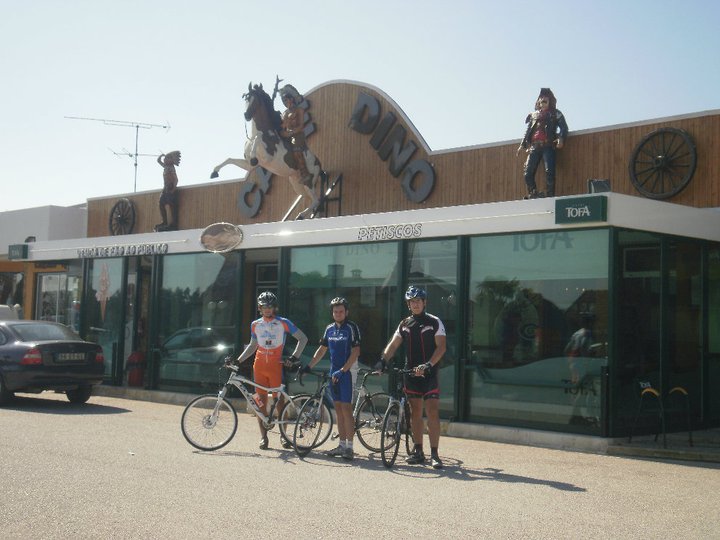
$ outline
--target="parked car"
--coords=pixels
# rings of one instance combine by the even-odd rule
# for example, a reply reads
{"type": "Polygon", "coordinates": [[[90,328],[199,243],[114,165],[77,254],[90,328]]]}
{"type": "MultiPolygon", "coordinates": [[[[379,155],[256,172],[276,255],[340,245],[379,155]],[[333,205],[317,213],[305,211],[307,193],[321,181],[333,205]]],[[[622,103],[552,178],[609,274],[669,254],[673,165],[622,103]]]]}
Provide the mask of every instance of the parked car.
{"type": "Polygon", "coordinates": [[[73,403],[85,403],[92,394],[92,386],[102,383],[104,371],[104,358],[101,346],[83,340],[68,327],[58,323],[43,321],[19,320],[0,321],[0,404],[7,402],[17,392],[38,393],[47,390],[65,392],[69,401],[73,403]]]}
{"type": "Polygon", "coordinates": [[[160,362],[159,373],[161,381],[168,383],[178,382],[203,385],[217,386],[218,380],[218,368],[223,365],[225,356],[233,352],[234,332],[234,327],[192,327],[178,330],[166,339],[160,348],[160,362]]]}

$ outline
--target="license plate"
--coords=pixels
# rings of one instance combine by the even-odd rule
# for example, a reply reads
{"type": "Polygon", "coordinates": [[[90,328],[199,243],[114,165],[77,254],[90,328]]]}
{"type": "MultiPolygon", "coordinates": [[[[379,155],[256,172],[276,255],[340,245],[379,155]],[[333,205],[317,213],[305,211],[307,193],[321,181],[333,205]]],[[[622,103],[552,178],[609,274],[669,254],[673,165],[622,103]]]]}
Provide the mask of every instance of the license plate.
{"type": "Polygon", "coordinates": [[[74,352],[70,353],[58,353],[56,359],[61,362],[84,361],[85,359],[85,353],[81,352],[74,352]]]}

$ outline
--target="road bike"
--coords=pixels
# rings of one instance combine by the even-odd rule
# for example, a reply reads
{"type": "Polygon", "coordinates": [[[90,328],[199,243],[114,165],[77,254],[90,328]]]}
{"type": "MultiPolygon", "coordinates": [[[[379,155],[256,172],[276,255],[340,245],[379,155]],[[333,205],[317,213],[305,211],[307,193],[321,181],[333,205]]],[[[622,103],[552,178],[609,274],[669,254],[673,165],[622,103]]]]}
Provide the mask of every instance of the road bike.
{"type": "Polygon", "coordinates": [[[416,372],[412,369],[390,368],[388,369],[397,374],[396,388],[385,413],[383,420],[380,440],[382,463],[388,468],[392,467],[397,457],[401,440],[404,435],[407,454],[411,454],[414,447],[414,441],[411,428],[409,403],[405,393],[402,375],[410,375],[416,372]]]}
{"type": "Polygon", "coordinates": [[[308,398],[308,394],[291,396],[286,391],[285,385],[270,388],[261,385],[239,374],[238,365],[226,364],[223,368],[230,370],[230,375],[217,394],[202,395],[192,400],[184,409],[181,419],[181,428],[184,438],[194,447],[204,451],[216,450],[225,446],[231,441],[237,431],[238,423],[236,410],[226,396],[232,387],[236,387],[255,414],[262,422],[265,429],[269,431],[278,425],[282,440],[292,445],[292,431],[303,403],[308,398]],[[284,397],[285,407],[275,415],[279,399],[273,401],[266,417],[246,385],[284,397]]]}
{"type": "Polygon", "coordinates": [[[359,389],[353,412],[355,431],[361,444],[371,452],[381,452],[381,435],[383,419],[391,399],[390,393],[381,392],[370,393],[366,385],[366,379],[372,375],[377,375],[381,373],[368,369],[362,369],[358,371],[359,389]]]}
{"type": "MultiPolygon", "coordinates": [[[[332,381],[331,375],[324,371],[309,370],[305,372],[318,378],[318,384],[315,393],[304,399],[296,418],[293,432],[292,443],[297,454],[302,457],[307,455],[312,449],[321,446],[330,436],[334,422],[326,394],[328,388],[332,381]]],[[[303,371],[298,374],[298,381],[302,386],[303,371]]]]}

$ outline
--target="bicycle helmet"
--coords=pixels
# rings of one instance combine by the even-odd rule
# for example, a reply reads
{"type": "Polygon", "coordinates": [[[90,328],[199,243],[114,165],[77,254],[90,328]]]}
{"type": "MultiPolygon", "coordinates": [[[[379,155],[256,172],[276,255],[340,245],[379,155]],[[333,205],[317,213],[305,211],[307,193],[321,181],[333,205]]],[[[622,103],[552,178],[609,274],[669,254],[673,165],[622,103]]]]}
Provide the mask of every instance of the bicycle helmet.
{"type": "Polygon", "coordinates": [[[276,295],[271,292],[267,291],[260,294],[257,299],[257,304],[262,307],[265,306],[277,307],[278,301],[276,295]]]}
{"type": "Polygon", "coordinates": [[[410,285],[407,290],[405,294],[405,299],[406,301],[417,298],[421,299],[426,300],[427,296],[425,289],[414,285],[410,285]]]}
{"type": "Polygon", "coordinates": [[[345,309],[348,309],[349,304],[347,300],[343,297],[337,297],[333,299],[332,299],[330,303],[331,308],[335,306],[341,305],[345,307],[345,309]]]}

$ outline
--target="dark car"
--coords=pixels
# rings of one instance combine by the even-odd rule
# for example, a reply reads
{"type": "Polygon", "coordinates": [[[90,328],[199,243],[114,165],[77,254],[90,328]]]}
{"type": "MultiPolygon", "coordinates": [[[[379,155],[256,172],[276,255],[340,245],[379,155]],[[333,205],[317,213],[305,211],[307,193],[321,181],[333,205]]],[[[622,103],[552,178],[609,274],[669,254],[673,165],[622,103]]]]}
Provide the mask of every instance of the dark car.
{"type": "Polygon", "coordinates": [[[69,401],[73,403],[86,403],[92,392],[92,386],[102,383],[104,372],[104,358],[101,346],[83,340],[68,327],[54,322],[21,320],[0,321],[0,404],[7,402],[15,392],[38,393],[45,390],[65,392],[69,401]]]}

